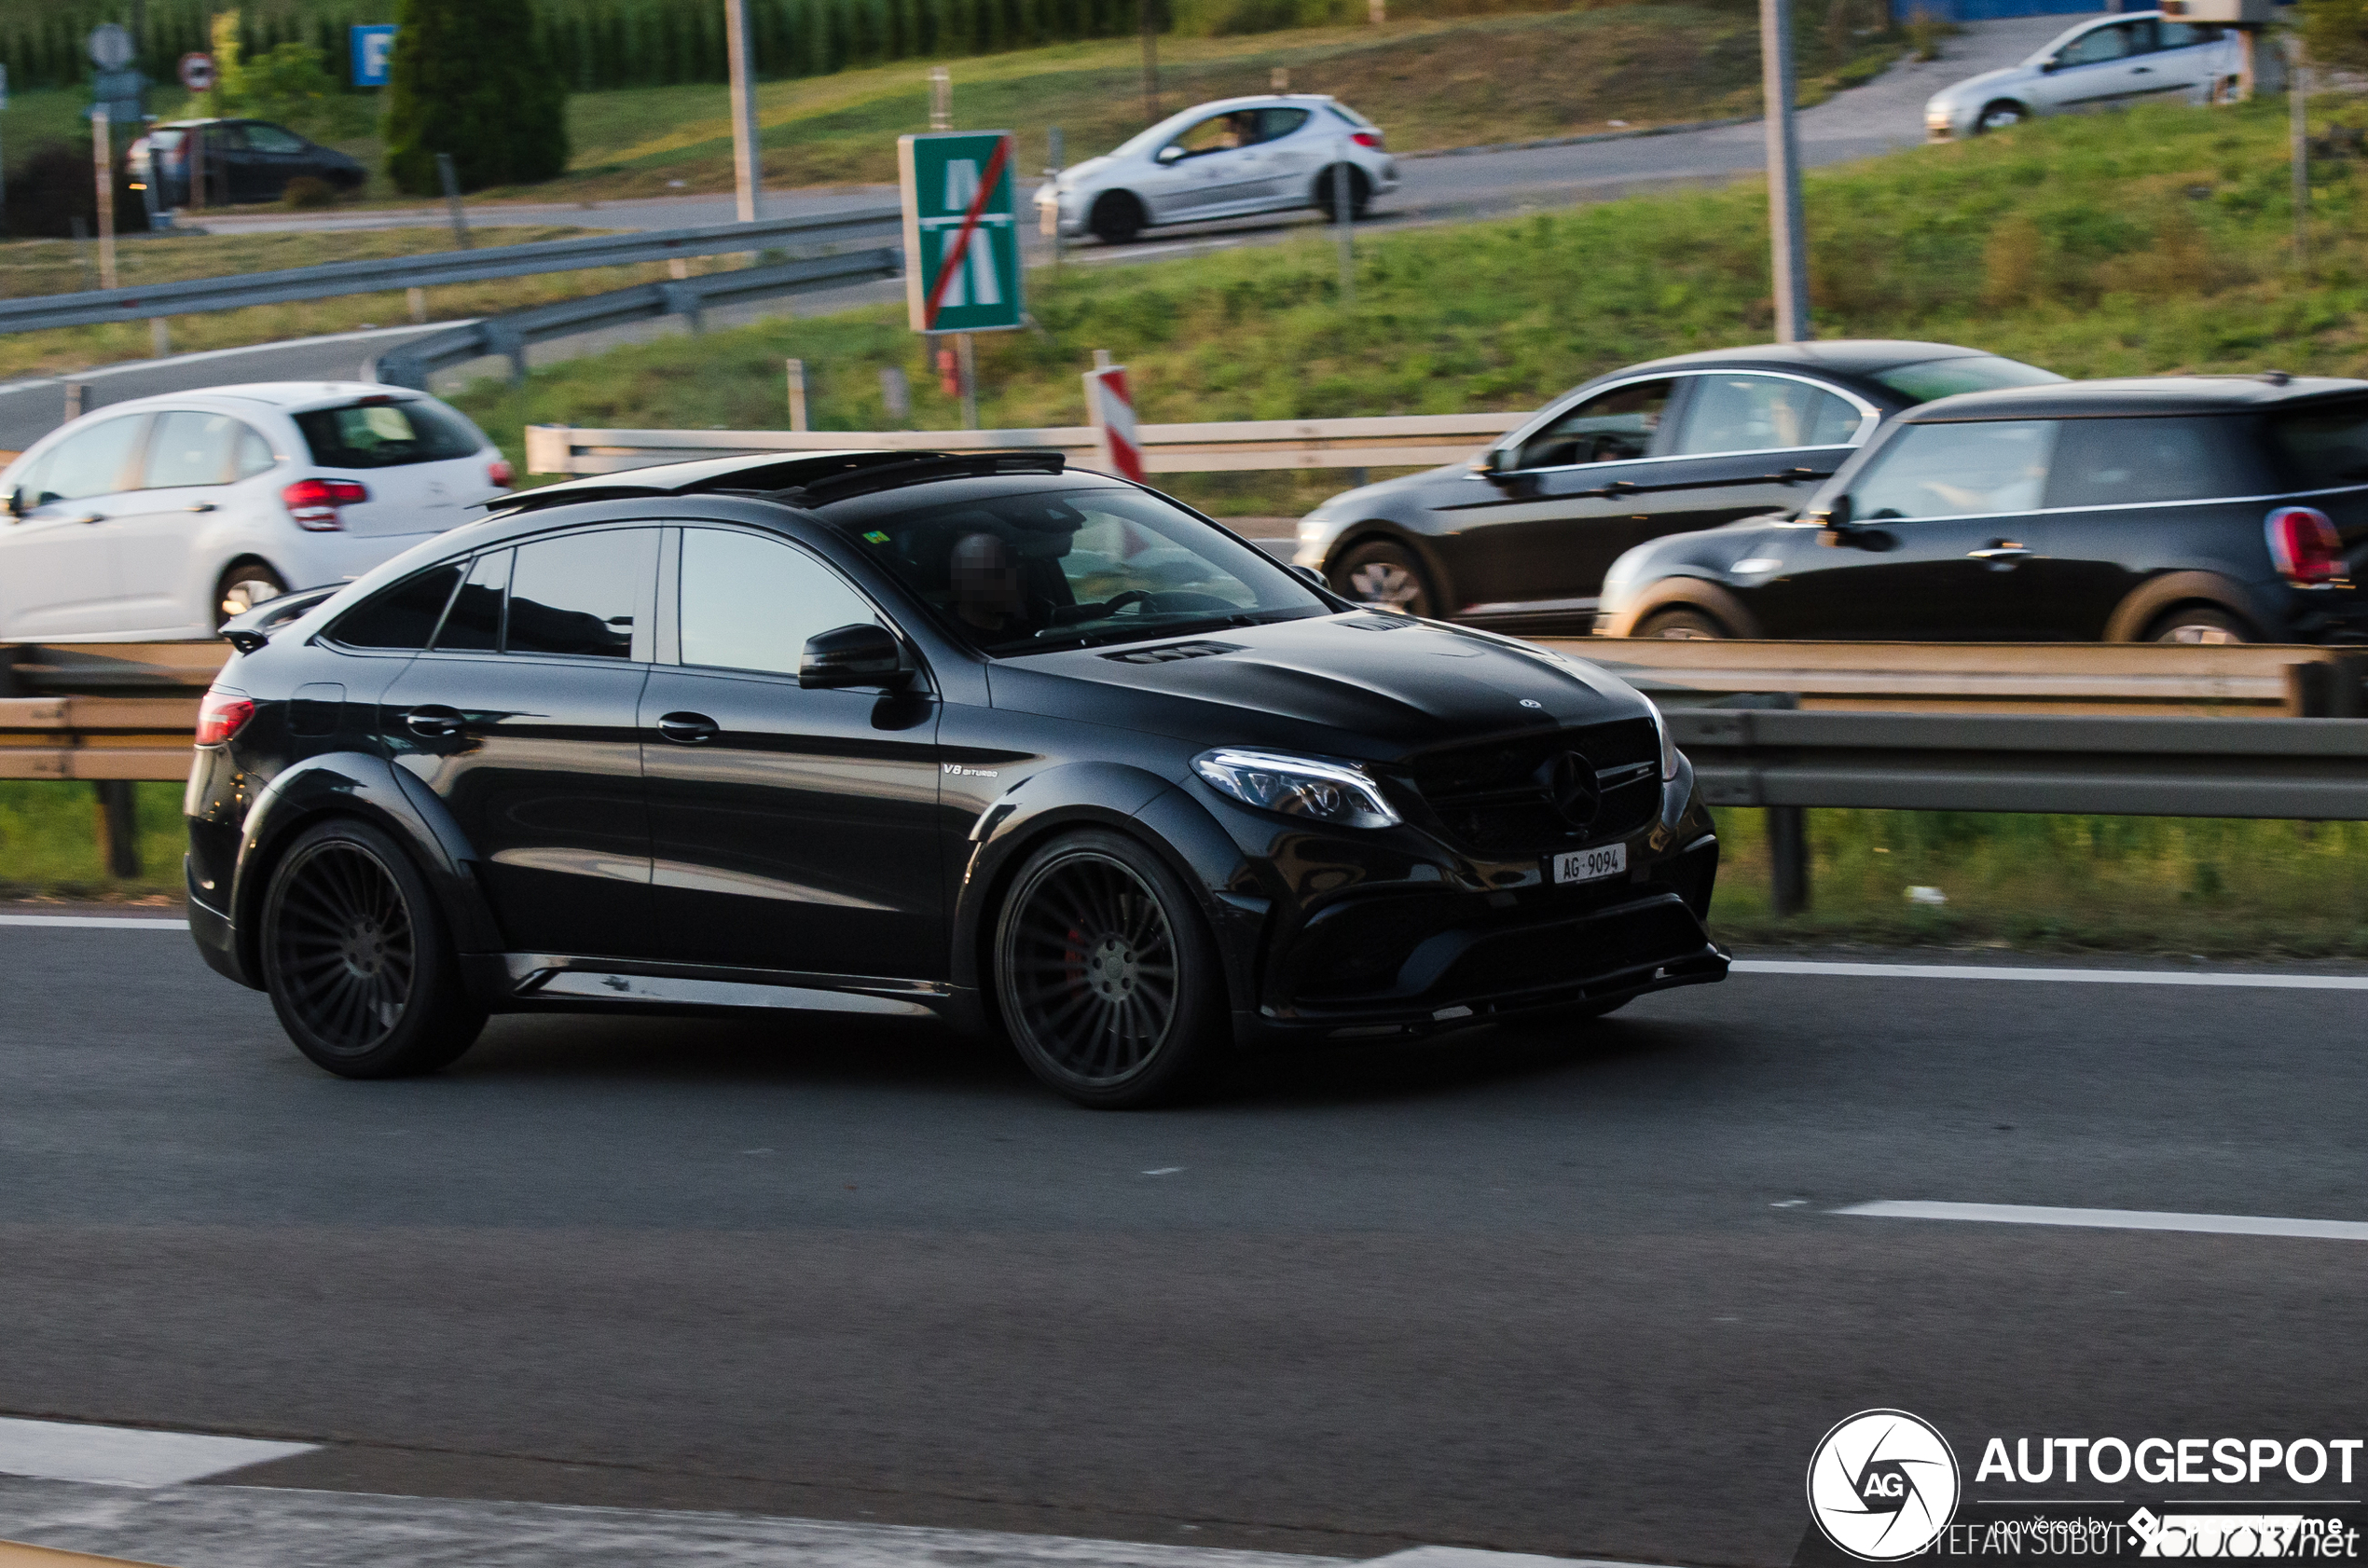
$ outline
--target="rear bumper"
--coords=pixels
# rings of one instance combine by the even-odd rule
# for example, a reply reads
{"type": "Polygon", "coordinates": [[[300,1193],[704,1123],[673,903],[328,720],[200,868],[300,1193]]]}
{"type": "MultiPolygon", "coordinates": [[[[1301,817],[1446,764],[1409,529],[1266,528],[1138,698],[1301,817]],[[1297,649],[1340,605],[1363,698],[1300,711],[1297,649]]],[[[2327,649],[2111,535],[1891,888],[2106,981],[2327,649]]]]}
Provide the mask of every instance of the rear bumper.
{"type": "Polygon", "coordinates": [[[260,988],[245,970],[239,954],[235,927],[227,915],[205,902],[196,869],[185,855],[185,873],[189,928],[193,940],[206,964],[221,975],[249,988],[260,988]]]}

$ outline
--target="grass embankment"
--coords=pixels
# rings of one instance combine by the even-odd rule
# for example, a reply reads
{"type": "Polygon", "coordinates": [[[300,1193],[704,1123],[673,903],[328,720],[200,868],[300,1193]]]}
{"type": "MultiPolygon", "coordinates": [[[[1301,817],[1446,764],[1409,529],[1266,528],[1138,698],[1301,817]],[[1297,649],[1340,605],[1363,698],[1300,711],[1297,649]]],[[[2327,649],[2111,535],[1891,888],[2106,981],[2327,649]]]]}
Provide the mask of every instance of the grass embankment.
{"type": "Polygon", "coordinates": [[[84,783],[0,780],[0,899],[33,897],[117,900],[180,898],[183,887],[181,860],[186,846],[180,785],[162,781],[134,785],[143,875],[134,881],[117,881],[105,875],[99,847],[99,818],[94,788],[84,783]]]}

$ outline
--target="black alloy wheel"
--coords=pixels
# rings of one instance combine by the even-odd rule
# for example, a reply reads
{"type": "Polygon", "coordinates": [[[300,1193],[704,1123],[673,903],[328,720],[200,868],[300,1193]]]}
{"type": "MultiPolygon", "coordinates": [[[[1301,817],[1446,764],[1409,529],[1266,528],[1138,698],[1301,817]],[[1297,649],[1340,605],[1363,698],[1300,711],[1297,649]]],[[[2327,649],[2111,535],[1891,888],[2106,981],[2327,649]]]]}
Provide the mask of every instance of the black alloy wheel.
{"type": "Polygon", "coordinates": [[[1377,609],[1425,618],[1433,617],[1439,612],[1419,560],[1404,546],[1384,541],[1374,541],[1357,545],[1342,555],[1332,566],[1329,578],[1336,593],[1377,609]]]}
{"type": "Polygon", "coordinates": [[[1088,227],[1104,244],[1116,245],[1131,242],[1146,225],[1146,213],[1138,199],[1124,191],[1108,192],[1096,200],[1089,215],[1088,227]]]}
{"type": "Polygon", "coordinates": [[[1677,640],[1725,640],[1732,635],[1723,625],[1705,612],[1689,609],[1673,609],[1657,612],[1649,615],[1637,626],[1632,635],[1641,639],[1677,640]]]}
{"type": "Polygon", "coordinates": [[[1024,1060],[1039,1079],[1078,1104],[1095,1108],[1132,1108],[1177,1097],[1215,1061],[1226,1015],[1214,955],[1188,893],[1154,854],[1118,833],[1089,832],[1063,837],[1037,852],[1020,871],[998,923],[994,982],[1002,1022],[1024,1060]]]}
{"type": "Polygon", "coordinates": [[[434,1071],[465,1052],[482,1028],[487,1014],[467,998],[437,911],[422,878],[392,838],[364,822],[332,819],[304,831],[273,869],[263,910],[262,956],[266,988],[286,1032],[310,1060],[343,1077],[380,1078],[434,1071]]]}
{"type": "Polygon", "coordinates": [[[2149,629],[2143,640],[2160,643],[2204,644],[2236,644],[2258,642],[2259,635],[2249,624],[2232,613],[2204,604],[2179,607],[2158,618],[2149,629]]]}

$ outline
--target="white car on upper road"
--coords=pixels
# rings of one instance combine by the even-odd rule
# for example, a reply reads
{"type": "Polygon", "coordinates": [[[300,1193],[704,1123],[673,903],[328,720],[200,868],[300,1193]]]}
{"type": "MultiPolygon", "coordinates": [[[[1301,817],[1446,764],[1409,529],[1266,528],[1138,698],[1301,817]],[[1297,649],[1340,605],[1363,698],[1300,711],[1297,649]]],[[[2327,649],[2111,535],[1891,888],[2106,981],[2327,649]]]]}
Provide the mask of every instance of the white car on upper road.
{"type": "Polygon", "coordinates": [[[2196,104],[2224,100],[2241,70],[2240,41],[2232,29],[2165,19],[2158,11],[2114,15],[2071,28],[2017,65],[1980,74],[1943,89],[1929,99],[1924,117],[1928,141],[1961,140],[2043,115],[2174,99],[2196,104]]]}
{"type": "Polygon", "coordinates": [[[1108,243],[1124,243],[1147,227],[1313,207],[1332,214],[1337,179],[1344,177],[1349,205],[1358,217],[1374,196],[1396,189],[1398,172],[1381,129],[1331,97],[1313,94],[1281,94],[1231,99],[1200,104],[1159,122],[1108,154],[1071,166],[1039,187],[1036,197],[1040,216],[1051,208],[1064,235],[1093,234],[1108,243]]]}
{"type": "Polygon", "coordinates": [[[429,537],[472,519],[470,505],[501,495],[512,482],[511,465],[465,416],[424,393],[365,383],[309,382],[227,386],[133,400],[95,410],[51,432],[0,473],[0,642],[165,640],[211,637],[228,617],[289,591],[351,579],[429,537]]]}

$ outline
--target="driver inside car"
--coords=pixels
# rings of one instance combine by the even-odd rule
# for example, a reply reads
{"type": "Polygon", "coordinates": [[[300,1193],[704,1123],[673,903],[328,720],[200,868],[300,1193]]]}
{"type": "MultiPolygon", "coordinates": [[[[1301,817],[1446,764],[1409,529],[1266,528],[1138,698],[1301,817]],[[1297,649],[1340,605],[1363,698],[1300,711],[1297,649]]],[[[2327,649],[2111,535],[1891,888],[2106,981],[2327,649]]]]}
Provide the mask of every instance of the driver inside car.
{"type": "Polygon", "coordinates": [[[1019,565],[1005,542],[995,534],[980,531],[961,536],[950,553],[949,563],[957,616],[967,626],[998,637],[1020,636],[1032,629],[1024,597],[1019,565]]]}

